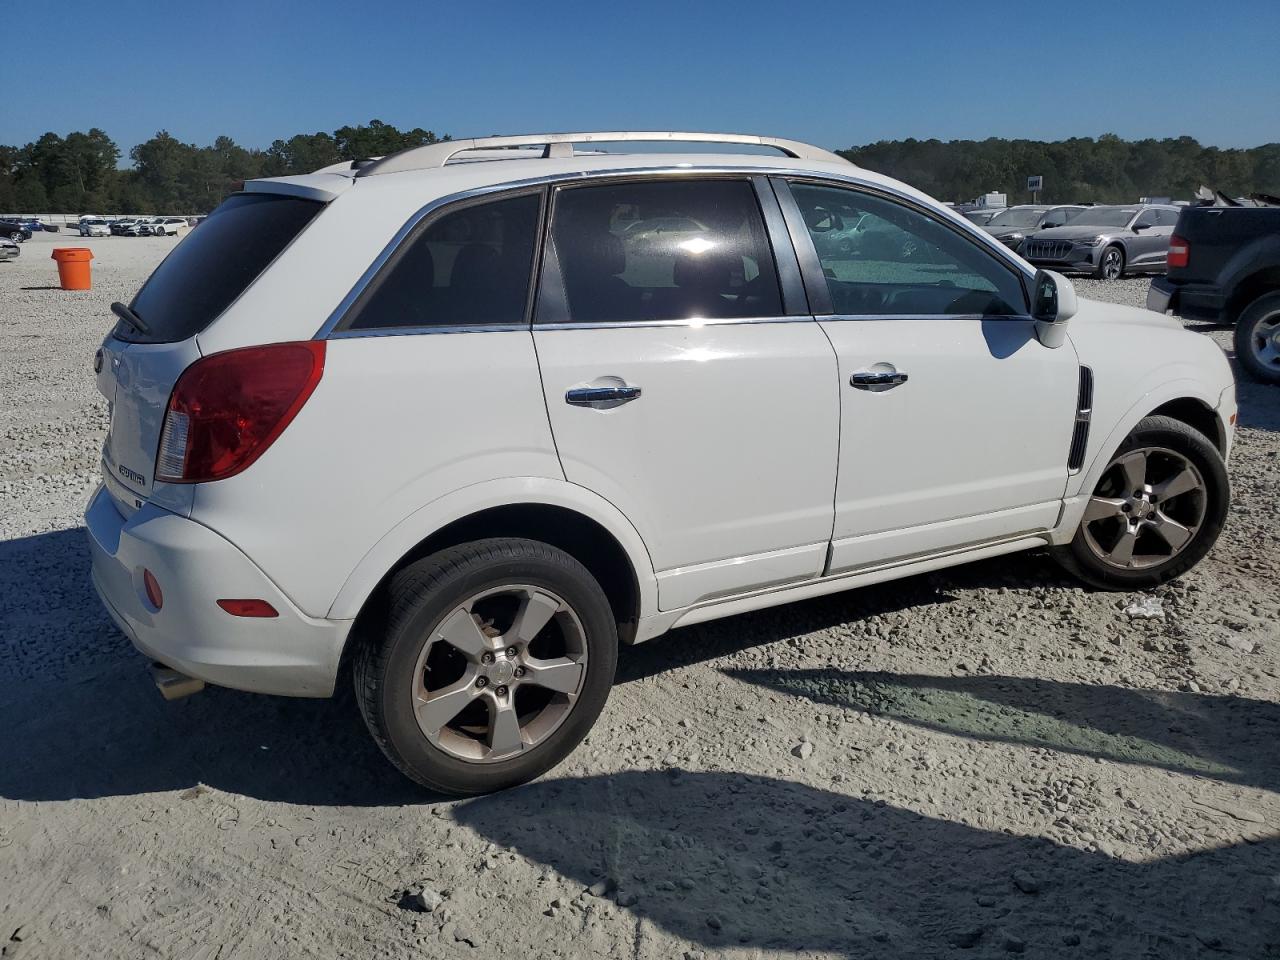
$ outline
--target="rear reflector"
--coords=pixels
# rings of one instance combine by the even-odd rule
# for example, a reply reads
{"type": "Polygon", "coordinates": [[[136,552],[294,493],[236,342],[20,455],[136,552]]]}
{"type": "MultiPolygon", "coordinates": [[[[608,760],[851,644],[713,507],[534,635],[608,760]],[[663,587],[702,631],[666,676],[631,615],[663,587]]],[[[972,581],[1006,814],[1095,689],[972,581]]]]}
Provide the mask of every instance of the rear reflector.
{"type": "Polygon", "coordinates": [[[208,482],[232,476],[247,468],[271,446],[302,408],[322,377],[325,357],[325,341],[302,341],[236,349],[201,358],[185,370],[173,388],[161,433],[156,468],[157,480],[184,483],[208,482]]]}
{"type": "Polygon", "coordinates": [[[258,599],[221,599],[216,602],[224,611],[234,616],[252,618],[273,618],[278,617],[278,612],[273,606],[264,600],[258,599]]]}
{"type": "Polygon", "coordinates": [[[1190,246],[1186,239],[1175,234],[1170,238],[1170,244],[1167,254],[1167,267],[1184,268],[1188,266],[1190,246]]]}
{"type": "Polygon", "coordinates": [[[157,611],[161,609],[163,605],[163,597],[161,589],[156,578],[149,569],[144,569],[143,574],[144,589],[148,600],[157,611]]]}

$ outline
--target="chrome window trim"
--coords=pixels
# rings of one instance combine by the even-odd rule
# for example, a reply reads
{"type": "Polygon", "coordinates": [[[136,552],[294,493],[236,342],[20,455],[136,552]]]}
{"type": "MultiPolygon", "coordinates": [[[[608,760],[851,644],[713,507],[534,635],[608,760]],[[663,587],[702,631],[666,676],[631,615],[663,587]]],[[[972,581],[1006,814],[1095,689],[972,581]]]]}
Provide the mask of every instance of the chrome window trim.
{"type": "MultiPolygon", "coordinates": [[[[432,200],[414,212],[380,252],[315,334],[313,339],[331,339],[335,329],[369,284],[412,231],[427,217],[447,206],[492,194],[521,191],[548,185],[628,178],[725,176],[760,176],[801,177],[809,181],[851,185],[883,192],[911,204],[924,205],[919,198],[889,185],[870,181],[856,175],[788,166],[742,165],[679,166],[625,167],[613,169],[570,171],[470,188],[432,200]]],[[[997,240],[957,214],[949,213],[952,225],[966,231],[1030,282],[1035,277],[1035,271],[997,240]]],[[[433,328],[396,328],[362,333],[385,336],[416,331],[437,330],[433,328]]],[[[469,332],[468,328],[457,327],[453,332],[469,332]]],[[[495,328],[481,325],[476,330],[495,328]]],[[[550,329],[551,325],[538,325],[543,329],[550,329]]],[[[518,329],[530,329],[526,323],[518,329]]]]}
{"type": "Polygon", "coordinates": [[[511,332],[528,332],[529,328],[528,324],[471,324],[367,328],[338,331],[329,334],[328,339],[354,339],[366,337],[382,337],[416,335],[449,334],[484,332],[502,333],[511,332]]]}
{"type": "Polygon", "coordinates": [[[982,314],[927,314],[919,313],[901,314],[877,313],[875,314],[835,314],[821,315],[815,318],[821,322],[836,321],[855,321],[859,322],[872,321],[922,320],[927,321],[950,320],[1034,321],[1031,315],[1009,314],[986,315],[982,314]]]}
{"type": "Polygon", "coordinates": [[[811,314],[800,315],[738,318],[697,318],[629,321],[565,322],[535,324],[533,329],[535,333],[543,331],[597,329],[650,328],[674,327],[679,328],[698,328],[708,326],[720,326],[744,324],[803,323],[813,323],[817,321],[811,314]]]}

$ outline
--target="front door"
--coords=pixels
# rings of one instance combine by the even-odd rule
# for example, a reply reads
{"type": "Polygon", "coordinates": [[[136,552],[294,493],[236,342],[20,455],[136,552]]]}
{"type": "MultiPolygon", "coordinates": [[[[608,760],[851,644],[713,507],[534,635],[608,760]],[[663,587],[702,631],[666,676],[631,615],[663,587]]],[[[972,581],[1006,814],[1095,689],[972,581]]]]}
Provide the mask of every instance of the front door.
{"type": "Polygon", "coordinates": [[[833,348],[798,296],[784,306],[778,274],[800,278],[787,240],[776,264],[755,186],[750,179],[668,178],[561,187],[556,191],[534,335],[553,432],[566,477],[612,502],[632,521],[651,552],[663,610],[817,576],[822,571],[832,527],[840,403],[833,348]]]}
{"type": "Polygon", "coordinates": [[[800,249],[817,278],[820,322],[838,353],[842,411],[842,434],[830,574],[1044,530],[1056,524],[1067,477],[1067,459],[1076,406],[1079,368],[1071,345],[1051,350],[1037,342],[1020,273],[975,239],[905,200],[875,193],[795,181],[790,188],[796,207],[782,194],[802,246],[805,232],[819,237],[812,250],[800,249]],[[820,242],[820,233],[850,219],[860,224],[851,250],[820,242]]]}

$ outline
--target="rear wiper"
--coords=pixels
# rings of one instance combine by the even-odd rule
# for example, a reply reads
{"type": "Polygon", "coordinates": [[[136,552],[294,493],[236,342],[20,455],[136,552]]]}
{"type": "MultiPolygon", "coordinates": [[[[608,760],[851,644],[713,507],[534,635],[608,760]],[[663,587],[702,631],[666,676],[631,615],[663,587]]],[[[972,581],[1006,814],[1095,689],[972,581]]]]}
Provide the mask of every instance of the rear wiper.
{"type": "Polygon", "coordinates": [[[141,333],[145,335],[151,335],[151,330],[145,323],[131,308],[120,302],[112,302],[110,308],[115,315],[141,333]]]}

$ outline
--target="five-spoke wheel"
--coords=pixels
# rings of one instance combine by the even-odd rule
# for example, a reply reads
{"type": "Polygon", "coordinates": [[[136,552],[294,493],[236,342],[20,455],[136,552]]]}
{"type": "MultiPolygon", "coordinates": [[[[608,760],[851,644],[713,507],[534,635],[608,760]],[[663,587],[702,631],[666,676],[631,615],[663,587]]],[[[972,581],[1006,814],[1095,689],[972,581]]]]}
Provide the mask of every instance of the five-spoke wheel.
{"type": "Polygon", "coordinates": [[[605,702],[612,683],[618,647],[616,616],[599,584],[577,560],[547,543],[517,539],[480,540],[443,550],[407,566],[387,586],[387,612],[363,639],[353,663],[358,701],[375,740],[396,766],[415,781],[443,792],[465,795],[492,791],[532,779],[559,762],[585,736],[605,702]]]}
{"type": "Polygon", "coordinates": [[[419,727],[430,743],[460,759],[478,762],[504,761],[546,740],[570,714],[585,681],[588,655],[583,628],[575,613],[562,598],[548,590],[526,584],[514,584],[484,591],[468,598],[445,617],[423,647],[412,676],[415,711],[419,727]]]}
{"type": "Polygon", "coordinates": [[[1094,585],[1114,589],[1132,589],[1158,584],[1179,575],[1203,557],[1215,542],[1225,518],[1230,496],[1224,462],[1210,439],[1179,420],[1154,415],[1140,422],[1103,469],[1085,506],[1080,524],[1072,543],[1055,549],[1053,554],[1069,570],[1094,585]]]}

